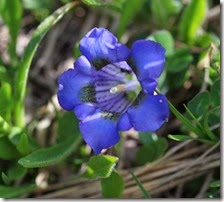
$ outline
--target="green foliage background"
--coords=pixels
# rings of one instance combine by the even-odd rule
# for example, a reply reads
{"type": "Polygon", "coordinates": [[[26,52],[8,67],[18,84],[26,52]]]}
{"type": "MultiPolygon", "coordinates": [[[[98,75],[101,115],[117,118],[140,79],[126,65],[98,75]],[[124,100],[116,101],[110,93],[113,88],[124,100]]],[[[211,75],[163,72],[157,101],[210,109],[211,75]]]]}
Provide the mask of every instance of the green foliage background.
{"type": "MultiPolygon", "coordinates": [[[[48,169],[54,166],[59,170],[69,170],[67,177],[97,179],[101,181],[102,197],[109,198],[120,198],[125,189],[124,180],[119,171],[118,166],[122,153],[121,142],[114,147],[116,151],[113,155],[103,154],[95,156],[86,147],[81,137],[78,126],[78,121],[73,113],[64,112],[49,99],[48,101],[53,107],[54,132],[48,135],[55,138],[54,143],[42,145],[39,138],[33,134],[39,121],[36,115],[42,108],[37,108],[35,113],[31,114],[31,120],[27,121],[26,116],[29,110],[26,106],[26,98],[29,92],[29,76],[39,58],[37,54],[49,33],[59,23],[66,23],[66,17],[73,16],[78,24],[76,30],[81,35],[77,35],[74,44],[70,45],[70,53],[75,61],[79,54],[78,43],[88,27],[88,15],[93,14],[99,17],[103,12],[102,23],[116,35],[121,42],[130,46],[136,39],[149,39],[161,43],[166,49],[166,64],[165,69],[159,81],[158,91],[167,95],[172,114],[169,120],[162,129],[155,133],[139,133],[136,157],[130,168],[147,165],[161,159],[167,151],[180,142],[192,140],[201,145],[206,145],[210,148],[219,148],[220,141],[220,25],[215,21],[220,20],[220,7],[218,1],[206,0],[191,0],[187,1],[175,0],[84,0],[80,1],[64,0],[0,0],[0,12],[1,20],[0,31],[6,27],[8,40],[5,47],[0,47],[0,106],[0,198],[17,198],[35,197],[39,190],[43,189],[36,181],[37,176],[44,169],[48,169]],[[27,44],[21,54],[18,53],[20,34],[32,32],[27,44]],[[32,20],[29,26],[25,26],[27,18],[32,20]],[[180,124],[170,129],[177,119],[180,124]],[[216,14],[212,17],[211,10],[216,14]],[[80,172],[84,165],[84,171],[80,172]]],[[[214,175],[204,197],[209,198],[220,198],[220,175],[214,175]]],[[[152,197],[132,172],[131,174],[141,192],[143,197],[152,197]]],[[[50,174],[48,184],[52,176],[53,183],[60,182],[60,178],[50,174]]],[[[188,186],[188,193],[193,193],[193,186],[188,186]]],[[[53,94],[57,93],[57,87],[55,86],[53,94]]],[[[200,189],[201,184],[199,182],[196,189],[200,189]]],[[[95,21],[93,26],[100,26],[95,21]]],[[[195,197],[188,194],[184,197],[195,197]]]]}

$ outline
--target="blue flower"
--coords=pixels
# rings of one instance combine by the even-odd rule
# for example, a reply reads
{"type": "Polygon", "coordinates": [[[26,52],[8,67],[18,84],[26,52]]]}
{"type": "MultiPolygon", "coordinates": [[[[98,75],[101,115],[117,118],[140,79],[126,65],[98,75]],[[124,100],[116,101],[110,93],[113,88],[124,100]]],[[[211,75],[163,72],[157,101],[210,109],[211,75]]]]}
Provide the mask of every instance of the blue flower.
{"type": "Polygon", "coordinates": [[[80,130],[85,141],[93,150],[98,155],[102,149],[108,148],[116,144],[120,140],[119,131],[125,131],[133,128],[137,131],[147,132],[153,132],[160,128],[169,116],[169,109],[166,97],[155,93],[157,81],[163,70],[165,62],[165,49],[158,43],[148,40],[139,40],[134,43],[131,50],[124,45],[119,43],[114,35],[104,28],[94,28],[85,35],[80,42],[80,50],[82,54],[74,63],[74,68],[71,68],[61,74],[58,79],[58,100],[62,108],[69,111],[73,110],[80,122],[79,124],[80,130]]]}

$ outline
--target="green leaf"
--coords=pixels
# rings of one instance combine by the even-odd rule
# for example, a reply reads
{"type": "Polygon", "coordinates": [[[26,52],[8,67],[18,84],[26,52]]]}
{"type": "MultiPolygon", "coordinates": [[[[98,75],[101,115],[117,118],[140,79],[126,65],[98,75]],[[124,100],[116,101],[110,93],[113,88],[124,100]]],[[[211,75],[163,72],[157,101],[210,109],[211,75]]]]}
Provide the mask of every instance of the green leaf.
{"type": "Polygon", "coordinates": [[[220,106],[215,108],[214,108],[209,112],[208,123],[211,127],[212,126],[220,123],[220,120],[221,116],[220,115],[221,111],[220,106]]]}
{"type": "Polygon", "coordinates": [[[174,50],[174,40],[170,32],[166,30],[160,30],[162,31],[158,31],[152,34],[148,39],[154,40],[155,41],[161,44],[166,50],[166,56],[168,56],[172,54],[173,54],[174,50]]]}
{"type": "MultiPolygon", "coordinates": [[[[10,130],[10,132],[8,136],[9,139],[11,143],[15,145],[17,147],[18,144],[22,144],[18,142],[22,141],[23,143],[23,140],[21,140],[21,137],[23,134],[26,135],[27,141],[29,142],[29,146],[26,145],[27,151],[30,150],[28,151],[34,150],[38,148],[39,148],[39,146],[36,140],[37,139],[33,139],[35,138],[29,135],[24,134],[24,132],[21,128],[17,127],[12,127],[10,130]]],[[[23,138],[25,139],[24,136],[23,138]]],[[[21,148],[16,148],[19,149],[21,148]]],[[[22,145],[21,146],[22,148],[22,145]]],[[[23,151],[23,148],[22,149],[23,151]]]]}
{"type": "Polygon", "coordinates": [[[121,5],[123,2],[123,0],[80,0],[84,3],[89,6],[106,6],[106,7],[116,11],[120,11],[121,9],[121,5]]]}
{"type": "Polygon", "coordinates": [[[104,198],[119,198],[121,195],[124,189],[124,181],[122,177],[123,176],[120,176],[118,172],[114,171],[113,171],[110,176],[106,178],[102,178],[101,180],[102,194],[104,198]]]}
{"type": "Polygon", "coordinates": [[[82,0],[82,2],[88,5],[93,6],[101,6],[105,5],[105,2],[102,0],[82,0]]]}
{"type": "MultiPolygon", "coordinates": [[[[145,144],[139,148],[138,152],[137,150],[137,155],[136,160],[137,158],[137,164],[139,165],[143,165],[148,162],[152,162],[158,159],[163,155],[166,150],[168,146],[168,144],[165,138],[162,138],[155,135],[156,134],[152,135],[147,133],[144,134],[148,135],[147,134],[152,137],[152,140],[146,144],[145,144]]],[[[141,134],[143,134],[142,132],[141,134]]]]}
{"type": "Polygon", "coordinates": [[[136,183],[140,189],[143,195],[143,198],[151,198],[150,194],[148,192],[143,186],[142,184],[134,174],[134,173],[130,171],[131,174],[136,183]]]}
{"type": "Polygon", "coordinates": [[[91,157],[87,164],[87,166],[86,170],[83,175],[84,176],[91,179],[94,179],[98,177],[104,178],[109,177],[115,166],[118,159],[117,157],[107,155],[103,155],[99,154],[99,155],[91,157]]]}
{"type": "Polygon", "coordinates": [[[31,150],[31,147],[30,147],[28,139],[26,134],[25,133],[21,133],[23,134],[20,136],[20,139],[16,146],[17,150],[23,155],[27,155],[31,150]]]}
{"type": "Polygon", "coordinates": [[[4,120],[0,115],[0,136],[1,138],[1,134],[3,136],[2,134],[4,133],[8,133],[10,129],[10,125],[8,124],[9,123],[5,121],[7,120],[4,120]]]}
{"type": "Polygon", "coordinates": [[[25,124],[24,116],[24,101],[29,70],[33,58],[38,46],[45,35],[63,16],[77,4],[77,2],[71,2],[62,7],[58,9],[51,15],[44,20],[37,28],[34,32],[27,46],[26,46],[22,60],[18,70],[18,75],[15,82],[16,83],[15,100],[15,121],[16,125],[22,128],[25,124]]]}
{"type": "Polygon", "coordinates": [[[51,0],[37,0],[39,1],[33,0],[22,0],[23,2],[24,8],[29,9],[44,9],[51,8],[53,1],[51,0]]]}
{"type": "Polygon", "coordinates": [[[139,134],[138,132],[139,138],[144,145],[149,144],[158,140],[158,138],[156,134],[157,133],[143,132],[139,132],[139,134]]]}
{"type": "Polygon", "coordinates": [[[10,180],[18,180],[25,176],[26,172],[27,174],[27,169],[18,164],[14,165],[10,168],[7,170],[7,175],[10,180]]]}
{"type": "Polygon", "coordinates": [[[16,42],[17,38],[20,28],[21,24],[22,12],[22,5],[20,0],[1,0],[0,3],[0,12],[5,23],[8,26],[10,35],[11,37],[11,46],[10,48],[11,56],[15,57],[16,53],[16,42]]]}
{"type": "Polygon", "coordinates": [[[207,111],[206,115],[205,113],[204,121],[204,125],[202,126],[204,126],[204,130],[209,138],[214,142],[214,144],[218,142],[219,139],[215,136],[215,135],[210,129],[208,123],[208,118],[210,113],[207,111]]]}
{"type": "Polygon", "coordinates": [[[2,179],[5,185],[9,185],[10,184],[10,180],[8,176],[3,172],[2,173],[2,179]]]}
{"type": "MultiPolygon", "coordinates": [[[[7,71],[6,67],[5,67],[0,64],[0,85],[1,84],[5,82],[9,82],[8,72],[7,71]]],[[[0,58],[0,62],[1,64],[1,56],[0,58]]]]}
{"type": "Polygon", "coordinates": [[[8,139],[6,136],[0,138],[0,159],[8,160],[17,159],[19,157],[19,153],[18,152],[14,146],[8,139]]]}
{"type": "Polygon", "coordinates": [[[151,0],[151,6],[152,16],[156,16],[154,17],[156,18],[158,23],[162,25],[167,25],[167,20],[169,20],[169,17],[176,13],[178,8],[174,1],[172,0],[151,0]]]}
{"type": "Polygon", "coordinates": [[[122,7],[121,14],[117,31],[116,36],[117,34],[118,39],[120,39],[126,28],[128,24],[133,18],[141,8],[144,4],[144,1],[146,0],[125,0],[122,7]]]}
{"type": "Polygon", "coordinates": [[[191,1],[187,7],[184,11],[184,12],[180,19],[179,29],[179,33],[183,41],[187,42],[189,44],[194,44],[195,39],[197,35],[197,32],[199,27],[202,23],[204,19],[205,15],[206,17],[207,1],[205,0],[191,0],[191,1]]]}
{"type": "Polygon", "coordinates": [[[176,141],[185,141],[195,139],[193,137],[185,135],[173,135],[169,134],[168,137],[169,138],[176,141]]]}
{"type": "Polygon", "coordinates": [[[188,108],[195,117],[198,118],[205,115],[208,111],[209,106],[210,102],[210,97],[209,92],[205,91],[203,92],[202,92],[198,94],[197,94],[190,102],[189,101],[187,106],[188,108]]]}
{"type": "Polygon", "coordinates": [[[13,127],[9,129],[11,130],[10,131],[8,137],[10,142],[18,149],[18,151],[22,152],[23,154],[27,154],[28,151],[32,151],[40,147],[38,143],[34,137],[26,134],[26,132],[24,135],[24,132],[21,128],[17,127],[13,127]],[[24,147],[26,148],[23,148],[23,141],[24,143],[24,147]],[[21,136],[25,135],[25,137],[23,137],[21,136]],[[27,137],[27,141],[26,139],[27,137]]]}
{"type": "Polygon", "coordinates": [[[211,189],[212,188],[220,187],[221,185],[221,184],[220,180],[215,180],[217,181],[213,181],[210,185],[211,189]]]}
{"type": "MultiPolygon", "coordinates": [[[[198,36],[195,42],[196,42],[195,46],[196,45],[200,47],[206,48],[210,46],[212,41],[212,37],[210,33],[204,32],[206,33],[202,33],[204,34],[198,36]]],[[[208,51],[209,51],[209,49],[205,50],[208,51]]]]}
{"type": "Polygon", "coordinates": [[[201,138],[196,139],[205,144],[211,145],[211,146],[215,144],[216,143],[218,142],[214,142],[214,141],[202,138],[201,138]]]}
{"type": "Polygon", "coordinates": [[[11,99],[12,101],[11,92],[11,85],[8,83],[5,82],[1,84],[0,93],[0,115],[5,121],[10,122],[11,112],[11,99]]]}
{"type": "Polygon", "coordinates": [[[55,164],[61,161],[67,157],[78,148],[78,146],[81,142],[81,136],[74,136],[76,135],[72,136],[63,142],[55,145],[51,147],[47,148],[43,148],[35,151],[28,155],[22,158],[18,161],[18,163],[27,168],[45,167],[46,166],[55,164]]]}
{"type": "Polygon", "coordinates": [[[17,198],[23,197],[23,195],[28,193],[36,189],[36,185],[32,184],[30,185],[25,185],[21,186],[21,185],[16,187],[4,186],[0,186],[0,198],[15,198],[19,197],[17,198]]]}
{"type": "Polygon", "coordinates": [[[180,49],[176,49],[174,53],[168,57],[167,58],[166,66],[166,70],[171,73],[178,73],[188,68],[188,67],[191,63],[193,61],[193,57],[189,50],[186,48],[178,48],[180,49]]]}
{"type": "Polygon", "coordinates": [[[210,95],[211,100],[211,104],[215,107],[216,106],[220,106],[220,84],[221,86],[220,81],[220,79],[217,79],[213,84],[211,88],[210,95]]]}
{"type": "Polygon", "coordinates": [[[176,73],[168,72],[167,70],[166,79],[166,80],[170,89],[178,89],[182,87],[183,87],[184,82],[190,77],[190,71],[187,70],[189,69],[183,69],[185,70],[176,73]]]}
{"type": "Polygon", "coordinates": [[[77,134],[80,134],[79,127],[79,120],[78,120],[73,112],[65,112],[61,117],[60,116],[58,120],[57,137],[57,142],[59,142],[63,141],[68,138],[77,134]]]}

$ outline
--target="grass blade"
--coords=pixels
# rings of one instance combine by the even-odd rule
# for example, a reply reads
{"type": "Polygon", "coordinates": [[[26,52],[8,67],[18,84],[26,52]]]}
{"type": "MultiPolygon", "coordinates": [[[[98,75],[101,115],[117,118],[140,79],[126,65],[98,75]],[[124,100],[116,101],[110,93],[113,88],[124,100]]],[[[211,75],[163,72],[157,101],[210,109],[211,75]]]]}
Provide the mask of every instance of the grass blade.
{"type": "Polygon", "coordinates": [[[199,136],[201,136],[203,132],[198,128],[194,126],[191,122],[180,113],[170,102],[168,102],[170,107],[170,109],[175,116],[185,125],[193,132],[199,136]]]}
{"type": "Polygon", "coordinates": [[[145,189],[142,184],[134,174],[134,173],[130,171],[131,174],[136,183],[142,192],[143,193],[143,197],[146,198],[151,198],[151,197],[147,191],[145,189]]]}

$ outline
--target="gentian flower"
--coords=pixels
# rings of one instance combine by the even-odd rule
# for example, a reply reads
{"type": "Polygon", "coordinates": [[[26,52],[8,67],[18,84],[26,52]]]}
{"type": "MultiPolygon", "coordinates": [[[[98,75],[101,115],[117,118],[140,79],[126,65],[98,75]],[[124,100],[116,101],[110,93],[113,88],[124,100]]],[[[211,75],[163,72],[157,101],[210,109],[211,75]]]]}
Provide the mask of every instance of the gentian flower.
{"type": "Polygon", "coordinates": [[[133,128],[137,131],[147,132],[153,132],[160,128],[165,121],[167,121],[169,114],[169,109],[167,100],[164,95],[156,94],[155,91],[157,84],[157,80],[163,71],[165,60],[165,49],[158,43],[148,40],[137,40],[133,45],[131,50],[124,45],[119,43],[116,37],[110,32],[103,28],[94,28],[81,39],[79,47],[82,54],[74,63],[74,68],[71,68],[61,74],[58,79],[58,100],[62,108],[68,111],[74,111],[77,117],[80,121],[79,126],[80,130],[85,141],[93,150],[95,154],[99,154],[102,150],[110,147],[116,144],[120,140],[119,131],[126,131],[133,128]]]}

